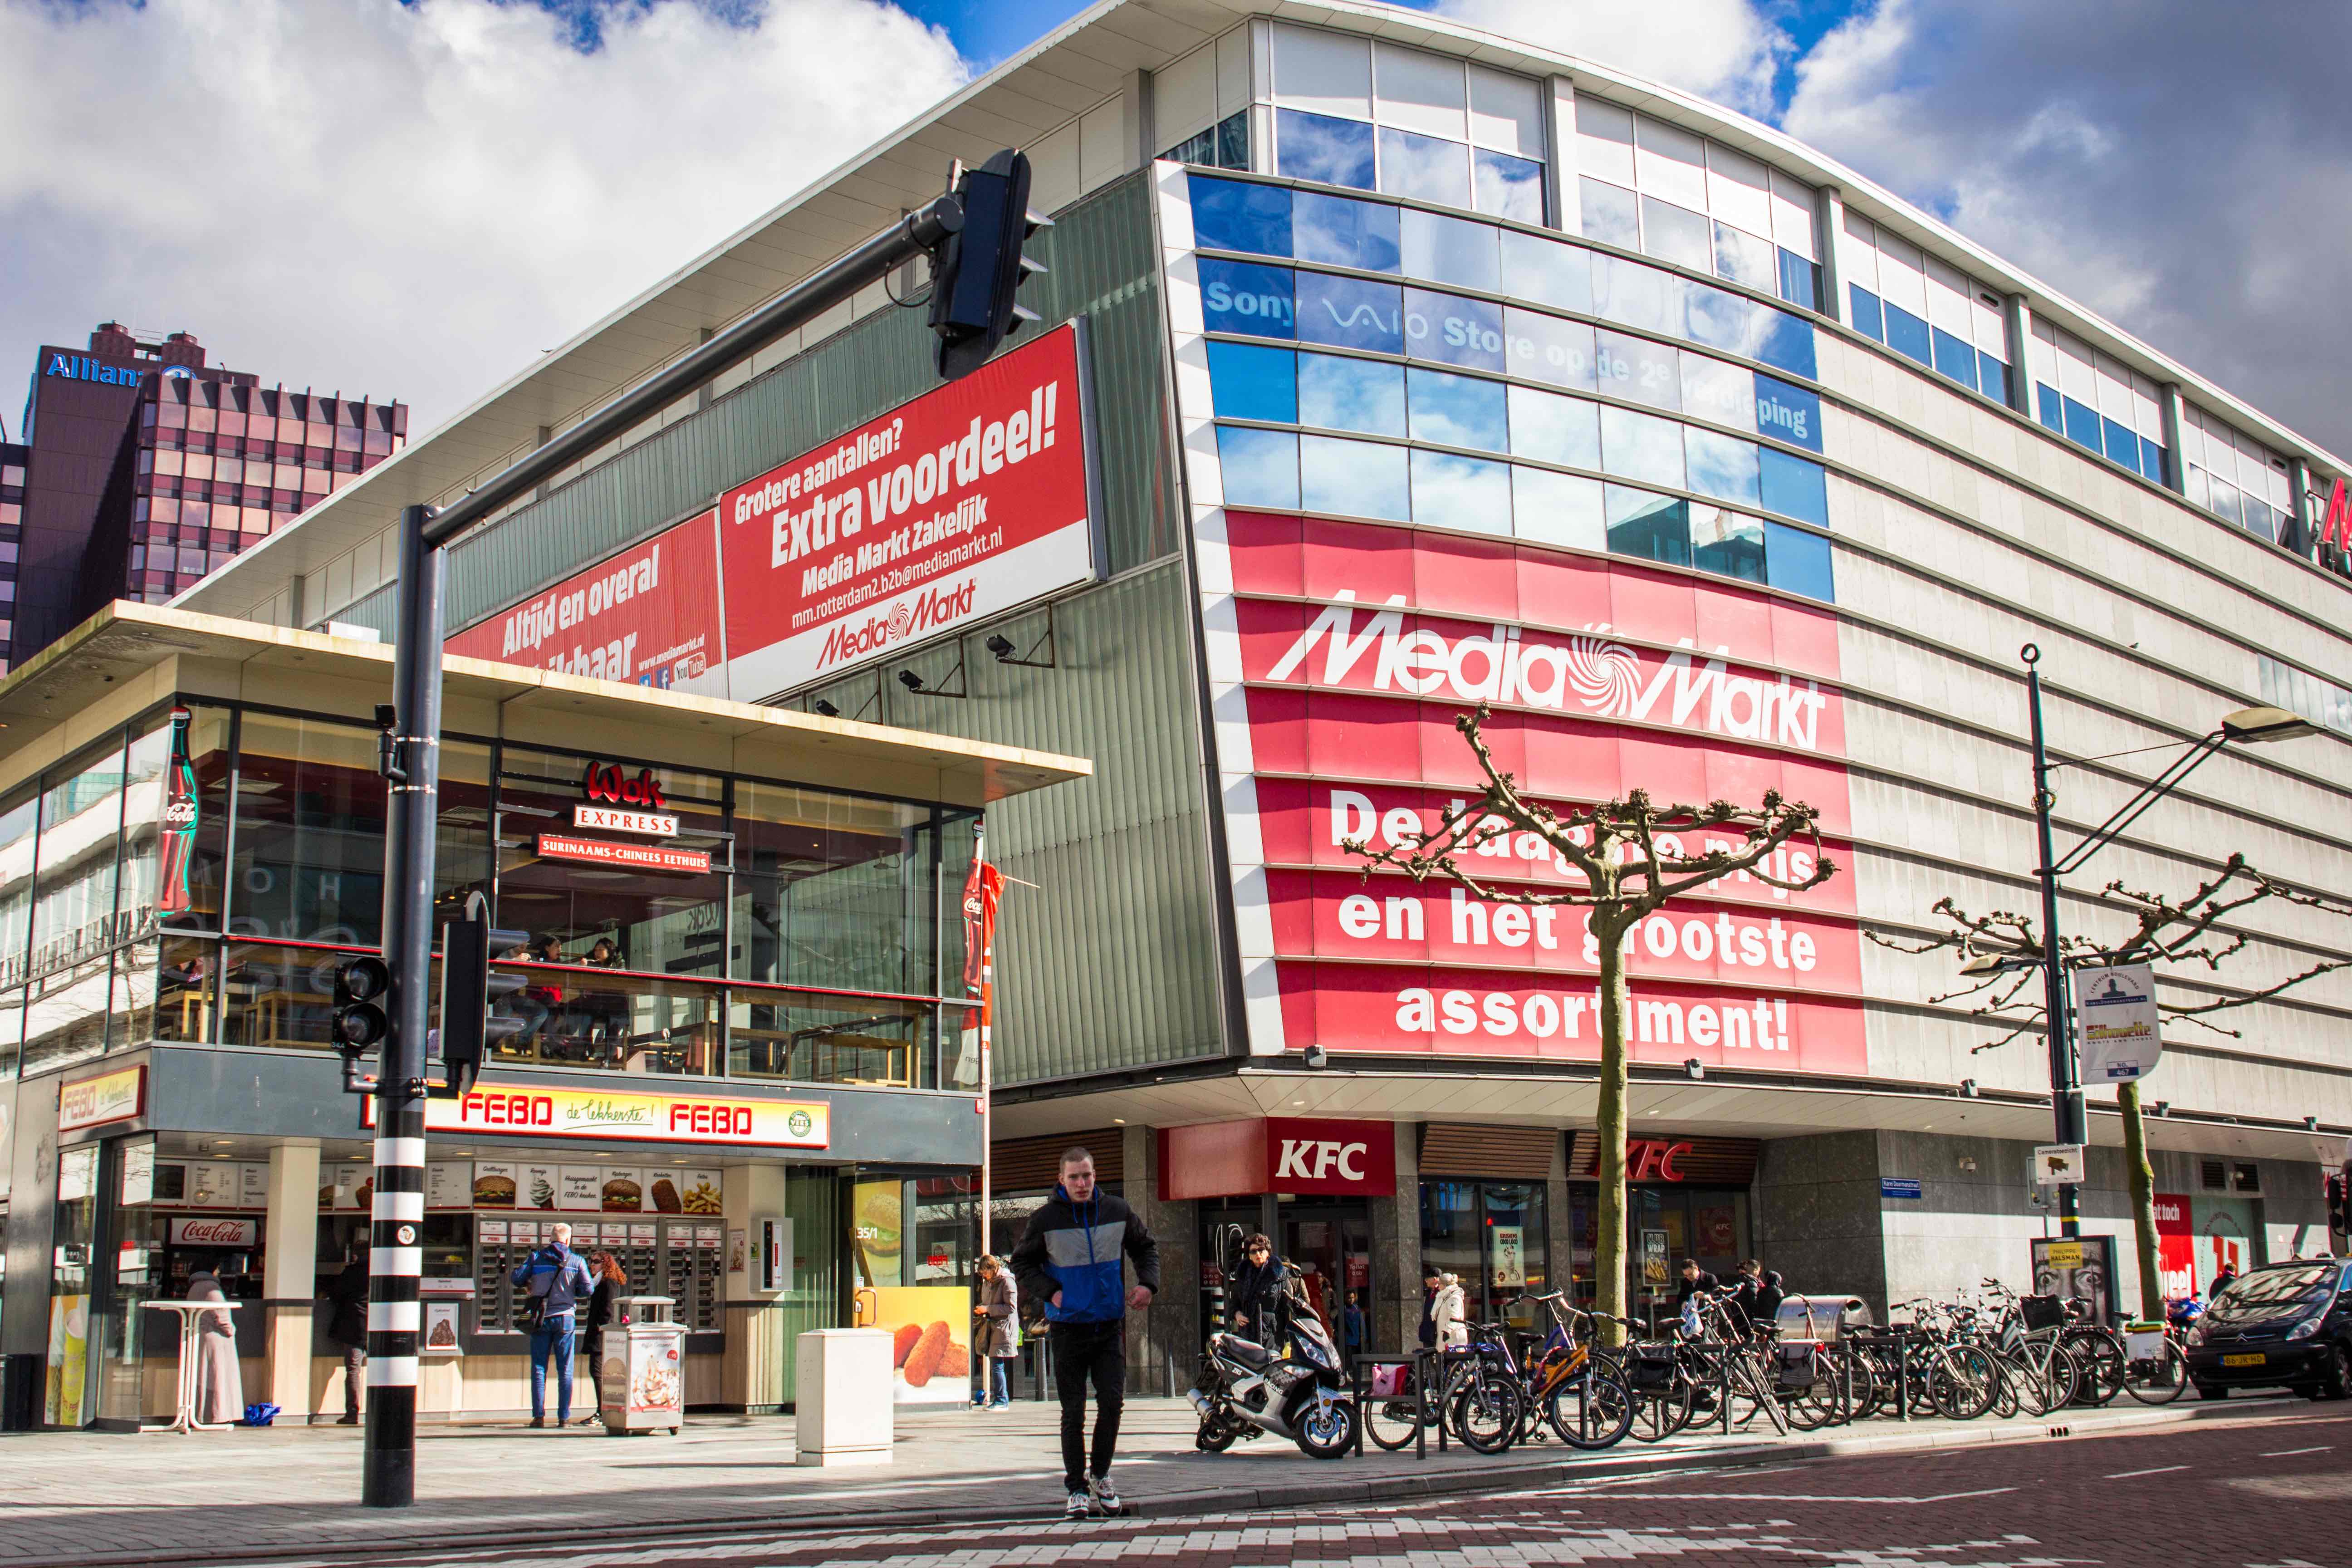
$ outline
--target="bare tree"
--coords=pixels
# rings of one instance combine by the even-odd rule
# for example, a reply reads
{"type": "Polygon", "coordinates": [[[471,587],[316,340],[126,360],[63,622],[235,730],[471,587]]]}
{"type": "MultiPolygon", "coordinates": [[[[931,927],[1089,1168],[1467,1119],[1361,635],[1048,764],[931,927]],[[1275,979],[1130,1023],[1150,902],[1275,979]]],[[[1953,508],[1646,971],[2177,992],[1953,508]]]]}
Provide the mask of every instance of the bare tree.
{"type": "Polygon", "coordinates": [[[1629,994],[1623,954],[1641,921],[1670,900],[1742,872],[1770,887],[1799,893],[1825,882],[1837,868],[1820,850],[1817,808],[1769,792],[1755,808],[1717,800],[1704,806],[1656,805],[1642,788],[1600,805],[1557,809],[1525,796],[1513,774],[1498,770],[1482,731],[1489,711],[1485,703],[1454,721],[1486,780],[1479,795],[1450,809],[1435,826],[1377,852],[1361,839],[1342,846],[1364,860],[1364,876],[1384,865],[1423,882],[1436,879],[1456,883],[1482,900],[1503,904],[1587,907],[1599,964],[1600,1094],[1596,1117],[1600,1194],[1595,1267],[1598,1308],[1604,1314],[1626,1315],[1626,1160],[1629,994]],[[1464,862],[1484,847],[1523,833],[1535,835],[1583,885],[1557,890],[1497,888],[1464,862]],[[1805,878],[1789,878],[1769,869],[1777,852],[1793,840],[1811,843],[1815,864],[1805,878]]]}
{"type": "MultiPolygon", "coordinates": [[[[2352,913],[2342,902],[2284,884],[2232,853],[2221,869],[2181,899],[2171,899],[2111,880],[2103,895],[2131,916],[2134,927],[2111,943],[2090,936],[2062,936],[2058,960],[2067,968],[2142,963],[2217,971],[2252,942],[2254,934],[2225,925],[2239,911],[2269,900],[2338,914],[2352,913]]],[[[1943,933],[1915,941],[1866,931],[1872,942],[1911,954],[1952,950],[1963,960],[2007,961],[1973,983],[1929,999],[1932,1005],[1978,997],[1970,1014],[2001,1028],[2001,1034],[1973,1047],[1972,1054],[1996,1049],[2029,1034],[2046,1033],[2042,980],[2045,952],[2032,917],[2005,910],[1972,917],[1948,895],[1931,907],[1948,924],[1943,933]]],[[[2153,1187],[2138,1081],[2117,1085],[2141,1283],[2141,1312],[2151,1321],[2163,1315],[2153,1187]]],[[[2213,1022],[2211,1016],[2268,1000],[2352,963],[2349,957],[2321,960],[2268,987],[2194,1005],[2159,1003],[2161,1014],[2232,1038],[2240,1033],[2213,1022]]]]}

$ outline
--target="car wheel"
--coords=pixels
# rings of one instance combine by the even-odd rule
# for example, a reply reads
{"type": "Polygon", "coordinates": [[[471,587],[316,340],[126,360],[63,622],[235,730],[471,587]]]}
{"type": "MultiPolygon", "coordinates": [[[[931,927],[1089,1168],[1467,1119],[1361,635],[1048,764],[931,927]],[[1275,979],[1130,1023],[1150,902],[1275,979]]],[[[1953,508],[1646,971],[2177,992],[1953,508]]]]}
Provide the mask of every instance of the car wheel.
{"type": "Polygon", "coordinates": [[[2196,1388],[2200,1399],[2210,1401],[2228,1398],[2230,1391],[2228,1387],[2202,1383],[2198,1383],[2196,1388]]]}
{"type": "Polygon", "coordinates": [[[2332,1400],[2352,1397],[2352,1355],[2342,1342],[2338,1342],[2330,1350],[2323,1386],[2325,1395],[2332,1400]]]}

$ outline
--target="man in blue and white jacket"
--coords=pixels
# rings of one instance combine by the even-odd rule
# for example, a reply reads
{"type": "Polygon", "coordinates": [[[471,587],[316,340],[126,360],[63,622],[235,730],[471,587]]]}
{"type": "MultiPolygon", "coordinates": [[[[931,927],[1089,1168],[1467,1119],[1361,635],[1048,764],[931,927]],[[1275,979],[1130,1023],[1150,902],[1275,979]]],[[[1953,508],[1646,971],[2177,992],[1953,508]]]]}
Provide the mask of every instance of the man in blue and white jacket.
{"type": "Polygon", "coordinates": [[[1022,1300],[1043,1301],[1060,1397],[1068,1518],[1086,1518],[1093,1509],[1114,1517],[1124,1508],[1109,1479],[1123,1402],[1125,1312],[1148,1307],[1160,1286],[1158,1244],[1121,1198],[1097,1191],[1092,1153],[1080,1146],[1063,1152],[1055,1194],[1030,1216],[1024,1238],[1009,1256],[1022,1300]],[[1092,1378],[1097,1406],[1090,1463],[1085,1435],[1086,1385],[1092,1378]],[[1126,1287],[1125,1262],[1133,1259],[1137,1284],[1126,1287]]]}
{"type": "Polygon", "coordinates": [[[555,1362],[558,1383],[558,1427],[568,1425],[572,1400],[575,1308],[592,1295],[594,1284],[584,1262],[571,1250],[572,1226],[560,1222],[552,1227],[553,1244],[535,1248],[510,1275],[511,1282],[543,1302],[539,1323],[530,1337],[533,1429],[545,1426],[545,1393],[551,1355],[555,1362]]]}

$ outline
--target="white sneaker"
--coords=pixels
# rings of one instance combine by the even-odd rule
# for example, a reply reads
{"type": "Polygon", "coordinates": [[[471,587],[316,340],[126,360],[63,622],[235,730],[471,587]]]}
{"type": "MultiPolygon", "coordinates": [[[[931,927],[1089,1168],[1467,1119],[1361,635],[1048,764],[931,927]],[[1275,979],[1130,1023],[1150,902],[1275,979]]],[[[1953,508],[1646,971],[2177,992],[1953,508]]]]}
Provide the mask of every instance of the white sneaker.
{"type": "Polygon", "coordinates": [[[1069,1492],[1066,1510],[1066,1518],[1073,1520],[1084,1520],[1090,1517],[1092,1510],[1092,1499],[1089,1491],[1079,1490],[1069,1492]]]}
{"type": "Polygon", "coordinates": [[[1108,1477],[1092,1477],[1089,1480],[1089,1489],[1096,1507],[1107,1517],[1117,1517],[1123,1513],[1123,1502],[1108,1477]]]}

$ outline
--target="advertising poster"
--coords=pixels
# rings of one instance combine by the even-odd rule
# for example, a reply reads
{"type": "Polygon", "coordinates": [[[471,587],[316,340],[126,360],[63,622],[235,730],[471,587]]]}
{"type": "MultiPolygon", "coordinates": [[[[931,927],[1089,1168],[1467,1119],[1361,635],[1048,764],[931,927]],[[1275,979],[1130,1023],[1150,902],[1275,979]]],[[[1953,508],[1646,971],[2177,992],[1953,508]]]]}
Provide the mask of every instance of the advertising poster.
{"type": "Polygon", "coordinates": [[[715,517],[707,511],[659,533],[446,640],[446,653],[583,676],[720,697],[726,695],[715,517]]]}
{"type": "Polygon", "coordinates": [[[559,1166],[558,1206],[564,1211],[599,1211],[603,1207],[600,1190],[603,1179],[601,1168],[593,1166],[559,1166]]]}
{"type": "Polygon", "coordinates": [[[517,1206],[519,1167],[513,1163],[478,1161],[473,1163],[471,1182],[471,1205],[477,1208],[511,1209],[517,1206]]]}
{"type": "Polygon", "coordinates": [[[419,1352],[425,1356],[463,1356],[459,1321],[459,1302],[456,1300],[426,1300],[422,1303],[422,1336],[419,1352]]]}
{"type": "Polygon", "coordinates": [[[2089,1302],[2095,1323],[2106,1324],[2115,1320],[2116,1237],[2105,1235],[2088,1235],[2074,1238],[2040,1237],[2030,1239],[2035,1293],[2089,1302]]]}
{"type": "Polygon", "coordinates": [[[1641,1233],[1642,1240],[1641,1264],[1643,1287],[1646,1290],[1663,1290],[1668,1288],[1670,1281],[1668,1234],[1663,1230],[1644,1230],[1641,1233]]]}
{"type": "Polygon", "coordinates": [[[433,1162],[427,1165],[425,1195],[427,1209],[464,1209],[471,1206],[472,1165],[465,1162],[433,1162]]]}
{"type": "Polygon", "coordinates": [[[2151,963],[2084,967],[2074,971],[2076,1032],[2082,1081],[2085,1084],[2135,1081],[2153,1070],[2161,1054],[2159,1009],[2151,963]]]}
{"type": "Polygon", "coordinates": [[[52,1300],[47,1372],[45,1418],[47,1425],[79,1426],[89,1419],[88,1342],[89,1298],[86,1293],[58,1296],[52,1300]]]}
{"type": "Polygon", "coordinates": [[[2190,1195],[2158,1193],[2152,1196],[2158,1246],[2158,1267],[2162,1295],[2169,1301],[2196,1294],[2200,1286],[2195,1254],[2195,1235],[2190,1195]]]}
{"type": "Polygon", "coordinates": [[[964,1287],[883,1287],[864,1288],[856,1292],[857,1326],[880,1328],[893,1334],[893,1399],[896,1404],[961,1404],[970,1397],[971,1292],[964,1287]]]}
{"type": "Polygon", "coordinates": [[[648,1205],[656,1213],[698,1215],[717,1215],[722,1212],[722,1172],[709,1168],[691,1168],[653,1173],[647,1184],[648,1205]]]}
{"type": "Polygon", "coordinates": [[[1491,1241],[1491,1283],[1496,1289],[1523,1289],[1527,1284],[1523,1227],[1517,1226],[1492,1226],[1488,1231],[1491,1241]]]}
{"type": "Polygon", "coordinates": [[[732,697],[752,702],[1096,576],[1087,413],[1082,405],[1077,329],[1065,325],[826,444],[721,494],[719,508],[725,593],[725,637],[732,697]]]}

